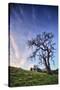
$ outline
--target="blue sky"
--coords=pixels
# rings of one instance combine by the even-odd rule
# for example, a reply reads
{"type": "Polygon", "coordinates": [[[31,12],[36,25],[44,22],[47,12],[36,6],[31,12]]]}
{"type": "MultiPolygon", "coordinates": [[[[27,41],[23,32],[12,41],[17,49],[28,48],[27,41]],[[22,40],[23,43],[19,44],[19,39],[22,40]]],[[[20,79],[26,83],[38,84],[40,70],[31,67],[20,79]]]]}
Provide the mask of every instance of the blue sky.
{"type": "MultiPolygon", "coordinates": [[[[58,7],[56,6],[39,5],[35,5],[23,4],[15,4],[11,3],[10,5],[9,3],[10,12],[9,10],[10,25],[9,24],[10,28],[10,65],[12,66],[21,67],[25,69],[29,69],[31,67],[35,64],[37,64],[37,61],[33,61],[33,62],[29,60],[28,59],[28,58],[31,54],[32,53],[31,48],[30,50],[27,44],[27,41],[35,37],[36,37],[36,35],[45,31],[48,32],[52,32],[54,35],[54,42],[56,43],[55,48],[56,48],[54,60],[55,61],[55,65],[54,66],[51,62],[51,65],[52,69],[56,69],[58,66],[58,7]]],[[[45,66],[40,66],[41,68],[45,66]]]]}

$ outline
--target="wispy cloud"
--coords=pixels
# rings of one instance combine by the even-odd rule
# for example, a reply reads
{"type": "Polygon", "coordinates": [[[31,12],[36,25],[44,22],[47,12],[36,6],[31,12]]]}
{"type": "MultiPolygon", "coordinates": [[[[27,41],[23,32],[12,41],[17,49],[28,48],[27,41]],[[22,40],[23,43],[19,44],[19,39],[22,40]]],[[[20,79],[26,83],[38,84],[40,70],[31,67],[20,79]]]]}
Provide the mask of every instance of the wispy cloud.
{"type": "Polygon", "coordinates": [[[15,54],[16,58],[19,59],[20,58],[18,48],[12,35],[10,35],[11,44],[12,44],[15,54]]]}
{"type": "Polygon", "coordinates": [[[33,64],[27,62],[27,58],[19,49],[14,36],[13,34],[10,34],[10,46],[13,46],[11,47],[10,48],[10,66],[19,67],[23,67],[21,68],[28,69],[29,71],[30,67],[33,67],[33,64]]]}
{"type": "MultiPolygon", "coordinates": [[[[13,61],[14,65],[17,66],[22,66],[26,61],[26,60],[22,58],[22,53],[20,53],[18,47],[14,38],[12,34],[10,36],[10,43],[12,46],[14,53],[12,54],[14,58],[10,58],[13,60],[10,61],[13,61]]],[[[12,52],[11,50],[10,52],[12,52]]]]}

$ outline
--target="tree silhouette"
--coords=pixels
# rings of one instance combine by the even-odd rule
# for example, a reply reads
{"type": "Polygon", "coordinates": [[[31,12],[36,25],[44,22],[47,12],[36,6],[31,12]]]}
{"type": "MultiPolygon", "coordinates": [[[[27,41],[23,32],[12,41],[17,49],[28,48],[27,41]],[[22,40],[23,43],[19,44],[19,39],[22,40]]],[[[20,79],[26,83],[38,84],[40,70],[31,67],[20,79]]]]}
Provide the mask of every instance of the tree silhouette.
{"type": "Polygon", "coordinates": [[[32,71],[42,72],[42,70],[37,66],[39,65],[35,65],[29,69],[32,71]]]}
{"type": "Polygon", "coordinates": [[[43,32],[42,34],[37,35],[37,37],[33,39],[29,40],[28,41],[28,46],[33,48],[35,50],[31,53],[33,54],[29,57],[32,58],[38,57],[40,59],[36,59],[39,60],[39,64],[44,64],[45,67],[48,73],[51,74],[51,68],[50,61],[51,61],[55,62],[53,61],[54,53],[55,48],[54,47],[55,43],[53,41],[53,37],[54,37],[52,33],[43,32]]]}

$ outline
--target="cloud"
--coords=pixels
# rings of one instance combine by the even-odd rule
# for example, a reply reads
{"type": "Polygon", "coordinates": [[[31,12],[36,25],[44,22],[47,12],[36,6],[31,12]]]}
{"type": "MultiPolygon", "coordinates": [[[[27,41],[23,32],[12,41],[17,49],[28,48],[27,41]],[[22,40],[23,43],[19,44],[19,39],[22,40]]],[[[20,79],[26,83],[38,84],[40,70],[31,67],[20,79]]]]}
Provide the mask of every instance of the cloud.
{"type": "Polygon", "coordinates": [[[27,51],[24,53],[20,51],[20,48],[19,48],[17,43],[16,42],[15,38],[13,34],[10,34],[10,66],[19,67],[29,70],[32,66],[33,68],[33,64],[29,63],[28,63],[27,59],[27,55],[30,55],[28,54],[30,53],[26,54],[27,51]]]}
{"type": "Polygon", "coordinates": [[[10,37],[11,43],[15,53],[16,58],[18,59],[20,57],[19,54],[18,48],[12,35],[10,35],[10,37]]]}
{"type": "Polygon", "coordinates": [[[10,52],[11,56],[10,54],[11,60],[10,59],[11,65],[16,66],[20,66],[25,65],[23,64],[27,61],[22,57],[22,53],[19,52],[19,49],[14,37],[12,36],[14,35],[10,34],[10,45],[11,43],[12,47],[10,47],[11,52],[10,50],[11,54],[10,52]],[[14,52],[12,52],[13,49],[14,52]]]}

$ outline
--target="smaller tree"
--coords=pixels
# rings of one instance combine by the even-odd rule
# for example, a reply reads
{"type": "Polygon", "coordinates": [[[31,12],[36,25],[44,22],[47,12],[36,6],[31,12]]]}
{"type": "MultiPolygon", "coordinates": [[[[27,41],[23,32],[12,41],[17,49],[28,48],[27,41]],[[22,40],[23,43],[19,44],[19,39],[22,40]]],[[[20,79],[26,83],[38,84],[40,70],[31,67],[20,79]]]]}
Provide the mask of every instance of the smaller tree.
{"type": "MultiPolygon", "coordinates": [[[[32,58],[38,57],[39,59],[39,64],[44,64],[45,67],[48,73],[51,74],[51,68],[50,61],[51,61],[55,62],[53,61],[54,53],[55,48],[54,47],[55,43],[53,41],[53,37],[54,37],[52,33],[48,33],[44,32],[41,34],[37,35],[37,37],[31,40],[28,40],[28,44],[29,46],[34,48],[34,51],[33,51],[31,56],[29,57],[32,58]]],[[[37,58],[37,60],[38,60],[38,59],[37,58]]]]}
{"type": "Polygon", "coordinates": [[[30,70],[32,71],[33,69],[31,66],[30,70]]]}

